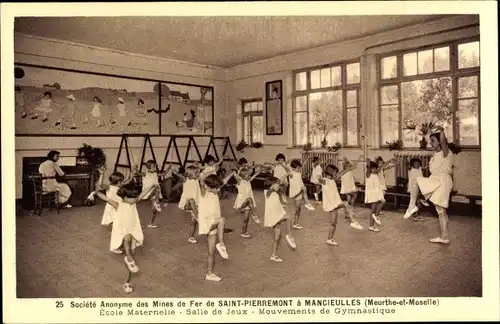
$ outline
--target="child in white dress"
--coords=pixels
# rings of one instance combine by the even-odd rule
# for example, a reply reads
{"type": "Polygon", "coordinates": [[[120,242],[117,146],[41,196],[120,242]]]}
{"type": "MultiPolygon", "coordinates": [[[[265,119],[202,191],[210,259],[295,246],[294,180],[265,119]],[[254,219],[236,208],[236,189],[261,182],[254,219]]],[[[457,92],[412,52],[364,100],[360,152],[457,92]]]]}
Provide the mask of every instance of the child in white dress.
{"type": "MultiPolygon", "coordinates": [[[[146,165],[147,171],[143,175],[142,182],[144,190],[149,187],[154,187],[154,190],[148,195],[143,198],[151,201],[151,208],[152,212],[150,222],[147,227],[154,229],[159,227],[155,224],[155,220],[157,216],[161,211],[160,201],[161,197],[161,191],[159,183],[159,178],[161,178],[163,174],[158,173],[157,163],[153,160],[147,160],[146,165]]],[[[172,167],[170,164],[168,168],[172,167]]]]}
{"type": "Polygon", "coordinates": [[[139,269],[134,258],[135,247],[143,245],[144,237],[136,205],[142,198],[150,193],[153,187],[148,188],[141,194],[136,185],[132,181],[132,177],[123,182],[117,193],[118,199],[116,200],[110,198],[96,190],[93,194],[114,207],[116,211],[114,218],[110,244],[110,250],[114,251],[119,249],[123,249],[125,253],[124,261],[129,271],[126,282],[123,287],[126,293],[131,293],[133,289],[130,283],[132,273],[137,273],[139,269]]]}
{"type": "Polygon", "coordinates": [[[128,109],[124,103],[124,102],[123,98],[119,97],[118,100],[118,105],[117,103],[116,108],[118,111],[118,120],[119,120],[122,127],[124,130],[125,125],[128,126],[132,125],[131,124],[131,122],[128,118],[127,120],[127,115],[128,109]]]}
{"type": "Polygon", "coordinates": [[[224,157],[222,158],[217,162],[214,156],[210,155],[207,155],[204,160],[204,165],[202,170],[200,174],[200,179],[203,179],[210,175],[216,175],[217,173],[218,167],[223,163],[224,159],[224,157]]]}
{"type": "Polygon", "coordinates": [[[284,178],[280,179],[273,177],[266,180],[266,184],[265,187],[267,188],[264,192],[265,202],[264,227],[272,227],[274,236],[272,247],[271,261],[282,263],[283,261],[278,255],[281,237],[281,224],[285,223],[285,238],[292,249],[296,249],[296,244],[291,231],[291,220],[288,216],[281,202],[279,195],[281,188],[281,184],[284,178]]]}
{"type": "MultiPolygon", "coordinates": [[[[101,109],[102,101],[99,96],[94,96],[93,100],[94,104],[93,108],[90,113],[90,116],[94,119],[96,119],[97,125],[97,127],[101,127],[102,126],[101,121],[101,109]]],[[[88,118],[86,118],[84,122],[86,123],[88,122],[88,118]]]]}
{"type": "Polygon", "coordinates": [[[276,164],[274,165],[273,174],[274,177],[280,179],[282,188],[281,189],[279,195],[280,195],[280,199],[285,205],[287,201],[286,198],[286,193],[288,189],[288,181],[287,177],[284,176],[287,175],[289,171],[289,167],[287,165],[285,157],[282,153],[279,153],[276,157],[276,164]]]}
{"type": "MultiPolygon", "coordinates": [[[[124,175],[119,172],[114,172],[108,177],[109,184],[107,188],[101,184],[101,188],[106,189],[106,196],[110,199],[117,201],[119,200],[117,193],[121,185],[124,180],[124,175]]],[[[111,225],[114,220],[116,211],[112,205],[106,204],[103,214],[101,224],[104,225],[111,225]]]]}
{"type": "MultiPolygon", "coordinates": [[[[351,161],[344,157],[343,162],[343,169],[341,179],[341,189],[340,194],[346,195],[346,200],[349,205],[354,209],[355,203],[357,198],[358,190],[354,179],[353,172],[356,168],[359,160],[351,161]]],[[[361,155],[360,161],[362,157],[361,155]]]]}
{"type": "Polygon", "coordinates": [[[199,179],[199,168],[192,165],[185,168],[185,175],[177,174],[177,175],[183,182],[183,187],[182,192],[179,203],[179,209],[190,212],[191,217],[191,224],[188,242],[196,245],[197,241],[194,237],[196,232],[196,228],[198,223],[197,219],[199,202],[201,194],[201,191],[199,179]]]}
{"type": "MultiPolygon", "coordinates": [[[[429,162],[429,169],[431,176],[427,178],[423,177],[417,177],[417,183],[410,186],[410,196],[416,199],[419,189],[425,198],[429,200],[434,204],[439,217],[440,231],[440,236],[430,240],[431,243],[449,244],[448,229],[448,220],[447,209],[449,204],[450,194],[453,188],[452,171],[453,164],[452,159],[453,155],[450,152],[444,131],[441,128],[440,133],[431,133],[430,140],[431,145],[436,152],[429,162]]],[[[418,207],[416,206],[407,210],[404,217],[408,218],[414,213],[418,211],[418,207]]]]}
{"type": "Polygon", "coordinates": [[[328,165],[325,169],[325,178],[320,178],[318,182],[322,184],[323,201],[322,203],[324,211],[330,214],[330,227],[328,237],[326,243],[330,245],[337,246],[338,244],[333,238],[338,220],[338,209],[345,209],[351,220],[350,227],[360,230],[364,229],[354,218],[354,214],[351,206],[346,202],[342,200],[339,194],[336,181],[342,177],[350,169],[347,169],[340,173],[337,167],[333,165],[328,165]]]}
{"type": "MultiPolygon", "coordinates": [[[[423,176],[422,161],[418,158],[412,158],[409,162],[410,168],[408,172],[408,188],[407,190],[409,194],[411,192],[411,188],[417,184],[417,179],[423,176]]],[[[407,210],[410,210],[417,206],[417,196],[413,197],[410,194],[410,201],[407,210]]],[[[426,206],[430,206],[424,199],[420,199],[420,203],[426,206]]],[[[417,213],[414,213],[414,220],[418,220],[417,213]]],[[[404,214],[406,218],[411,216],[406,213],[404,214]]]]}
{"type": "Polygon", "coordinates": [[[218,282],[222,279],[213,272],[215,257],[215,248],[223,259],[229,258],[224,241],[224,234],[225,220],[221,215],[220,203],[218,193],[219,189],[223,186],[224,182],[217,175],[209,175],[204,180],[201,186],[201,193],[199,201],[198,216],[198,231],[199,235],[208,235],[207,241],[208,243],[208,266],[205,280],[214,281],[218,282]]]}
{"type": "Polygon", "coordinates": [[[375,232],[381,232],[375,225],[376,222],[379,226],[381,223],[379,217],[381,207],[384,200],[384,193],[382,187],[380,183],[380,179],[378,174],[380,170],[377,163],[367,158],[367,168],[365,184],[365,204],[371,204],[371,215],[369,223],[369,230],[375,232]]]}
{"type": "Polygon", "coordinates": [[[378,173],[380,185],[384,195],[383,199],[380,205],[380,210],[379,214],[383,214],[382,210],[386,203],[385,196],[387,190],[387,186],[385,176],[385,171],[386,171],[395,167],[396,166],[394,162],[396,161],[396,158],[392,158],[392,159],[386,162],[384,162],[383,158],[379,155],[375,160],[379,168],[379,172],[378,173]]]}
{"type": "Polygon", "coordinates": [[[321,183],[319,183],[319,179],[323,176],[323,171],[321,163],[319,159],[319,157],[314,157],[312,161],[313,165],[313,169],[311,173],[310,181],[315,187],[314,197],[316,202],[319,202],[319,194],[321,190],[321,183]]]}
{"type": "Polygon", "coordinates": [[[238,210],[244,213],[242,228],[241,237],[246,238],[251,238],[251,236],[248,232],[248,225],[250,214],[255,223],[260,224],[260,221],[255,212],[256,204],[252,187],[251,183],[260,172],[260,169],[257,169],[255,174],[252,177],[252,171],[249,167],[245,167],[240,169],[238,173],[233,173],[236,179],[237,183],[236,188],[237,186],[238,193],[235,200],[233,208],[238,210]]]}
{"type": "Polygon", "coordinates": [[[302,167],[302,163],[298,160],[293,160],[290,165],[292,170],[290,173],[290,177],[289,196],[294,202],[295,207],[295,211],[293,225],[293,229],[304,229],[299,223],[300,214],[302,205],[310,210],[316,209],[311,205],[307,196],[307,190],[303,182],[302,177],[301,171],[302,167]]]}

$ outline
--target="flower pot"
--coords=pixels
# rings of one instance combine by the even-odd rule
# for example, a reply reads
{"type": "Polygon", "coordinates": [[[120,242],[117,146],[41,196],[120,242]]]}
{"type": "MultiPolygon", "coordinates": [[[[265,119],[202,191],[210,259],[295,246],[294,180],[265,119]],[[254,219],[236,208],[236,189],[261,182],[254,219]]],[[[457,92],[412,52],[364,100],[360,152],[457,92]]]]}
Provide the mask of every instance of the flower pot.
{"type": "Polygon", "coordinates": [[[321,142],[321,146],[322,148],[326,148],[327,147],[327,143],[326,139],[321,142]]]}
{"type": "Polygon", "coordinates": [[[420,141],[419,144],[420,142],[420,149],[426,149],[427,147],[428,142],[427,141],[424,136],[420,141]]]}

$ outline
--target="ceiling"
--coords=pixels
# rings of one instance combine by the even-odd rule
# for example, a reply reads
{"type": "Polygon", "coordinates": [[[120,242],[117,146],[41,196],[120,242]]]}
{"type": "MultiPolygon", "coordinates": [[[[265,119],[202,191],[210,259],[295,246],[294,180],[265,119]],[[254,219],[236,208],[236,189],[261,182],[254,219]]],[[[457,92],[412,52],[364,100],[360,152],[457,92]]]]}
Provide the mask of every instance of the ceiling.
{"type": "Polygon", "coordinates": [[[128,52],[225,68],[342,41],[414,24],[442,18],[443,16],[434,15],[407,16],[287,16],[175,17],[30,17],[16,18],[14,32],[68,41],[128,52]]]}

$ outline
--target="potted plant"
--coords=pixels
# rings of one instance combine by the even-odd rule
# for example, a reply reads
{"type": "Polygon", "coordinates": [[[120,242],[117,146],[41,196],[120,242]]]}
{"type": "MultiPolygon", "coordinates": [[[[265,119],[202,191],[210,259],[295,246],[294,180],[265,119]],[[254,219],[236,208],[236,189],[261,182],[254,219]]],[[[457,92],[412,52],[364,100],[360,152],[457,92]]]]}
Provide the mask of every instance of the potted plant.
{"type": "Polygon", "coordinates": [[[248,147],[248,144],[243,140],[242,140],[237,144],[236,149],[238,152],[243,153],[244,149],[244,148],[248,147]]]}
{"type": "Polygon", "coordinates": [[[419,143],[420,143],[420,149],[426,149],[428,144],[427,137],[434,132],[435,132],[438,125],[433,121],[429,121],[431,122],[425,122],[421,124],[418,128],[419,136],[423,137],[422,138],[419,143]]]}
{"type": "Polygon", "coordinates": [[[77,149],[77,163],[80,165],[87,165],[91,167],[95,175],[99,176],[99,170],[106,166],[106,157],[103,150],[101,148],[93,147],[89,145],[84,143],[83,146],[77,149]]]}
{"type": "Polygon", "coordinates": [[[402,150],[404,148],[404,144],[402,140],[397,140],[390,142],[386,142],[390,151],[397,150],[402,150]]]}
{"type": "Polygon", "coordinates": [[[260,142],[253,142],[252,145],[253,148],[259,148],[263,147],[263,144],[260,142]]]}
{"type": "Polygon", "coordinates": [[[336,142],[334,146],[331,146],[326,149],[330,152],[337,152],[342,146],[340,142],[336,142]]]}
{"type": "Polygon", "coordinates": [[[306,152],[308,152],[312,150],[312,143],[308,142],[307,144],[303,146],[303,150],[306,152]]]}

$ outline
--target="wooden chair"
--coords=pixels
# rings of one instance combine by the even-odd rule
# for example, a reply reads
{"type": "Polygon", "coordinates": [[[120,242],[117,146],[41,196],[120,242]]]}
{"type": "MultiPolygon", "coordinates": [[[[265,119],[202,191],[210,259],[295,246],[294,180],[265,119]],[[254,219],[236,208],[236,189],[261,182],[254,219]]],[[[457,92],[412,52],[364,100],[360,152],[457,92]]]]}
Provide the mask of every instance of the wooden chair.
{"type": "Polygon", "coordinates": [[[43,177],[39,174],[34,174],[32,177],[33,184],[35,205],[33,214],[37,214],[38,211],[38,216],[42,216],[41,215],[43,209],[44,203],[47,203],[50,211],[52,210],[52,204],[56,204],[55,205],[58,215],[60,211],[59,198],[59,191],[44,191],[42,184],[43,177]]]}

